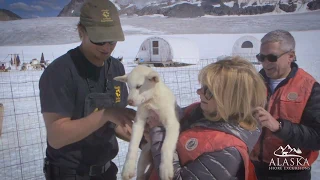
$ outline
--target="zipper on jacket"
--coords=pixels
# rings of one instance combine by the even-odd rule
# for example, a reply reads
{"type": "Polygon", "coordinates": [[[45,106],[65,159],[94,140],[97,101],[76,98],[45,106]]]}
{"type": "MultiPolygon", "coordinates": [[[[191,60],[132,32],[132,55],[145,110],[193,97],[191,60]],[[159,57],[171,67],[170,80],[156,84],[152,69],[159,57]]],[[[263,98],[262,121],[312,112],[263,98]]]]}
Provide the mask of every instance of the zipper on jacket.
{"type": "MultiPolygon", "coordinates": [[[[260,146],[260,151],[258,156],[258,160],[262,163],[263,163],[263,142],[265,137],[266,129],[264,126],[262,129],[261,138],[259,146],[260,146]]],[[[265,109],[267,109],[268,111],[269,103],[270,99],[273,93],[272,92],[270,87],[268,83],[266,83],[267,89],[267,104],[265,109]]]]}
{"type": "Polygon", "coordinates": [[[261,140],[259,146],[260,144],[260,151],[258,157],[258,159],[262,164],[263,160],[263,142],[265,134],[265,132],[266,132],[264,127],[263,126],[261,136],[261,140]]]}

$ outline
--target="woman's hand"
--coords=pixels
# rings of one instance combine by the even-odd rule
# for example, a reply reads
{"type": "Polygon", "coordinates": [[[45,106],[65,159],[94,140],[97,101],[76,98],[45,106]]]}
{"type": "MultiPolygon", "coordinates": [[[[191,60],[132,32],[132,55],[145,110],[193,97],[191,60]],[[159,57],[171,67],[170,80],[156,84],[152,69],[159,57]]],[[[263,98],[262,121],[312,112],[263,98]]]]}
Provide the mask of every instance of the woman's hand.
{"type": "Polygon", "coordinates": [[[154,128],[152,127],[162,126],[161,122],[159,121],[159,117],[157,113],[152,110],[149,111],[149,116],[147,120],[147,123],[150,129],[154,128]]]}
{"type": "Polygon", "coordinates": [[[150,134],[149,134],[151,129],[158,126],[162,126],[161,122],[159,121],[159,117],[154,111],[150,110],[148,120],[147,118],[147,122],[145,126],[144,133],[144,137],[145,139],[148,143],[152,143],[151,142],[150,134]]]}

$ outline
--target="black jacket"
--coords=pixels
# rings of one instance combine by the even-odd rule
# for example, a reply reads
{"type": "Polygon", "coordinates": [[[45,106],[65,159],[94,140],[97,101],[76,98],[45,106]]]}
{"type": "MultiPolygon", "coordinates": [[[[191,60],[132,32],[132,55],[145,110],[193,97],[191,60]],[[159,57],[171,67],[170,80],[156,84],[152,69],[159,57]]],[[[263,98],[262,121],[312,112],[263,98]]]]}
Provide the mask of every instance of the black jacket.
{"type": "MultiPolygon", "coordinates": [[[[126,107],[128,94],[126,84],[114,81],[107,81],[110,79],[125,74],[124,68],[121,62],[112,57],[105,60],[105,66],[101,67],[97,67],[91,63],[86,58],[81,51],[79,46],[53,61],[46,69],[41,76],[39,84],[41,108],[42,113],[46,112],[55,113],[65,117],[70,117],[73,121],[85,117],[85,109],[86,104],[92,105],[95,103],[86,103],[86,99],[90,93],[102,93],[106,94],[106,88],[110,87],[110,92],[115,95],[115,86],[120,87],[121,96],[120,107],[126,107]]],[[[113,123],[107,123],[90,135],[79,141],[65,146],[59,149],[55,149],[47,143],[46,155],[51,164],[60,167],[74,169],[85,172],[89,170],[89,166],[94,165],[100,166],[113,159],[118,154],[118,143],[115,135],[113,123]]],[[[106,98],[100,100],[105,102],[109,102],[113,101],[114,97],[106,98]]]]}
{"type": "MultiPolygon", "coordinates": [[[[314,83],[310,97],[308,100],[301,119],[300,124],[292,123],[291,121],[284,119],[279,119],[282,123],[282,129],[274,134],[283,140],[287,143],[296,147],[312,150],[320,150],[320,86],[318,82],[314,83]]],[[[286,84],[289,80],[295,76],[298,70],[298,66],[295,62],[291,64],[292,69],[290,73],[285,80],[282,81],[276,88],[274,92],[278,89],[286,84]]],[[[264,78],[266,83],[269,84],[269,79],[266,75],[265,71],[262,69],[260,72],[264,78]]],[[[271,95],[271,91],[268,87],[268,95],[269,93],[268,99],[271,95]]]]}
{"type": "MultiPolygon", "coordinates": [[[[241,156],[240,152],[234,147],[229,147],[222,150],[203,154],[198,157],[195,161],[187,163],[185,166],[181,166],[179,160],[179,155],[175,151],[174,158],[174,180],[188,179],[189,180],[209,180],[207,179],[216,180],[227,180],[232,179],[237,180],[244,179],[245,175],[244,163],[241,156]]],[[[245,142],[248,148],[250,152],[258,139],[260,134],[260,130],[258,129],[255,131],[248,131],[236,125],[234,125],[221,121],[215,122],[209,121],[203,118],[202,111],[199,106],[192,115],[190,119],[182,124],[181,127],[182,131],[194,127],[202,127],[209,128],[215,131],[221,131],[235,136],[245,142]]],[[[165,131],[163,127],[156,127],[151,130],[150,135],[152,139],[152,145],[151,149],[154,162],[154,166],[158,171],[161,160],[161,149],[165,134],[165,131]]]]}

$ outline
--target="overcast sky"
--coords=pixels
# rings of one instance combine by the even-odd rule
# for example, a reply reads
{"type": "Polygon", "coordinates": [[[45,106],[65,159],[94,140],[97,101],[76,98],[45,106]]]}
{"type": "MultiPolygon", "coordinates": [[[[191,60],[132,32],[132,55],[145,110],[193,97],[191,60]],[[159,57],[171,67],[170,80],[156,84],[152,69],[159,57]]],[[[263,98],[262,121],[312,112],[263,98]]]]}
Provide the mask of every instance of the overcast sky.
{"type": "Polygon", "coordinates": [[[62,9],[66,5],[71,1],[69,0],[0,0],[0,9],[6,9],[11,11],[24,18],[45,17],[57,16],[62,9]]]}

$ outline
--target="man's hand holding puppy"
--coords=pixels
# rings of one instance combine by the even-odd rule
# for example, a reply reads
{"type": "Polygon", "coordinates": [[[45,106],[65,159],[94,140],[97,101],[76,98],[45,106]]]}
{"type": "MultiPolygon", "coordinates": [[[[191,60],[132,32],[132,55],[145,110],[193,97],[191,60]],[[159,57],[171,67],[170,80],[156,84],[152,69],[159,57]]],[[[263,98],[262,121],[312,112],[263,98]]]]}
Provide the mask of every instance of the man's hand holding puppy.
{"type": "Polygon", "coordinates": [[[132,109],[127,108],[123,109],[115,108],[107,108],[109,109],[105,109],[104,112],[105,118],[116,125],[115,131],[118,138],[129,142],[131,137],[133,120],[136,114],[136,111],[132,109]]]}

